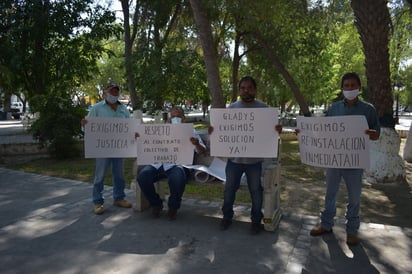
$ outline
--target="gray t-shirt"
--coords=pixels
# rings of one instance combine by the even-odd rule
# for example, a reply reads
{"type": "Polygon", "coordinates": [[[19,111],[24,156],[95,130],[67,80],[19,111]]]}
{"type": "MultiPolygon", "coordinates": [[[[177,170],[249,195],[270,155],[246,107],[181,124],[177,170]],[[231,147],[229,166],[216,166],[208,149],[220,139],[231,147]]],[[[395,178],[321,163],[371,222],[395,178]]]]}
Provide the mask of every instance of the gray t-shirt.
{"type": "MultiPolygon", "coordinates": [[[[239,100],[229,105],[228,108],[265,108],[269,107],[268,105],[259,100],[255,100],[254,103],[252,103],[246,104],[239,100]]],[[[237,157],[233,158],[229,158],[232,162],[242,164],[254,164],[260,162],[261,162],[265,159],[261,158],[250,158],[240,157],[237,157]]]]}

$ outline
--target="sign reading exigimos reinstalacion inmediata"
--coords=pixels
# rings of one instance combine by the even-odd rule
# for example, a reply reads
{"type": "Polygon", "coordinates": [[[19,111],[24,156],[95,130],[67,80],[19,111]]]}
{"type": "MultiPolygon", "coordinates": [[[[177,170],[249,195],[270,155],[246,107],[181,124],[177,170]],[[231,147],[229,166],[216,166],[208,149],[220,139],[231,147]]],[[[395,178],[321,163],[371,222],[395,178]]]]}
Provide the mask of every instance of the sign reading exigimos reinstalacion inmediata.
{"type": "Polygon", "coordinates": [[[297,124],[300,155],[302,163],[312,166],[334,168],[359,168],[366,169],[370,167],[369,144],[369,137],[366,133],[368,126],[365,116],[350,115],[350,116],[316,117],[305,117],[299,116],[297,119],[297,124]]]}

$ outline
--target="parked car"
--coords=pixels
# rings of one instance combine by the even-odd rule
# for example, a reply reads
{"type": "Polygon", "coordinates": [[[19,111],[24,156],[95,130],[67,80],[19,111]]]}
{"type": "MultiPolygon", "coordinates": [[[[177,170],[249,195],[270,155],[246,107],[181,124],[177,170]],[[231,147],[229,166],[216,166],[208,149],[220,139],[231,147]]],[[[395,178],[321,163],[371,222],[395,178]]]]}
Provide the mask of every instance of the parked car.
{"type": "Polygon", "coordinates": [[[17,120],[20,120],[23,113],[23,104],[20,102],[12,102],[10,107],[10,111],[13,118],[17,120]]]}
{"type": "Polygon", "coordinates": [[[12,102],[10,108],[13,109],[17,110],[16,112],[24,113],[23,112],[23,104],[20,102],[12,102]]]}

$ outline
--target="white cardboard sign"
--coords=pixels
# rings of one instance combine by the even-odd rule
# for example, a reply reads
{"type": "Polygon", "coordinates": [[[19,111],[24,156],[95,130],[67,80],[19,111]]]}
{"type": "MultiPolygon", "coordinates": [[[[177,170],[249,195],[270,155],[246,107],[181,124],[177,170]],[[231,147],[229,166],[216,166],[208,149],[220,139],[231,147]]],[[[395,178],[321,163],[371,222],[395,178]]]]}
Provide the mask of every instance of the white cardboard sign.
{"type": "Polygon", "coordinates": [[[136,156],[137,143],[135,139],[135,128],[138,123],[140,123],[138,119],[118,118],[88,117],[85,127],[85,135],[84,139],[85,151],[85,158],[132,158],[136,156]]]}
{"type": "Polygon", "coordinates": [[[190,138],[194,136],[193,123],[184,123],[182,124],[142,124],[137,126],[137,131],[140,137],[137,138],[138,143],[137,150],[137,156],[139,165],[158,164],[186,164],[190,165],[193,163],[194,147],[190,140],[190,138]]]}
{"type": "MultiPolygon", "coordinates": [[[[222,181],[226,181],[226,176],[225,172],[226,160],[223,160],[217,157],[214,157],[209,167],[202,165],[185,165],[183,166],[189,169],[194,169],[198,171],[196,172],[204,172],[204,173],[212,176],[222,181]]],[[[194,176],[196,181],[200,182],[197,177],[195,172],[195,176],[194,176]]]]}
{"type": "Polygon", "coordinates": [[[365,116],[352,115],[354,116],[309,117],[297,116],[297,127],[300,131],[298,135],[301,162],[308,165],[320,167],[337,168],[342,168],[346,169],[355,168],[367,169],[370,165],[369,148],[369,136],[364,132],[369,128],[365,116]]]}
{"type": "Polygon", "coordinates": [[[211,156],[226,157],[246,157],[269,158],[276,158],[278,153],[278,141],[279,135],[275,128],[278,123],[278,109],[274,108],[231,108],[227,109],[210,109],[210,122],[214,132],[210,136],[210,152],[211,156]]]}

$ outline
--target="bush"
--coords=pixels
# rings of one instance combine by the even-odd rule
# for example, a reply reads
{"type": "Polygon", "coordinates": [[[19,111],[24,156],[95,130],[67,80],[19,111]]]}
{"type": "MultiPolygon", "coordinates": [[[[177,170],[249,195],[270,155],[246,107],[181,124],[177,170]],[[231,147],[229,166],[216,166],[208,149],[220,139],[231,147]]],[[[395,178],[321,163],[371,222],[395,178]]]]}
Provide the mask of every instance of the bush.
{"type": "Polygon", "coordinates": [[[64,98],[53,95],[41,95],[34,97],[31,101],[31,105],[34,112],[39,112],[40,116],[32,125],[29,131],[41,144],[47,146],[52,157],[59,158],[59,159],[77,157],[81,154],[81,150],[78,145],[78,139],[83,136],[83,132],[81,130],[80,121],[86,114],[85,107],[80,105],[74,105],[70,98],[64,98]]]}

